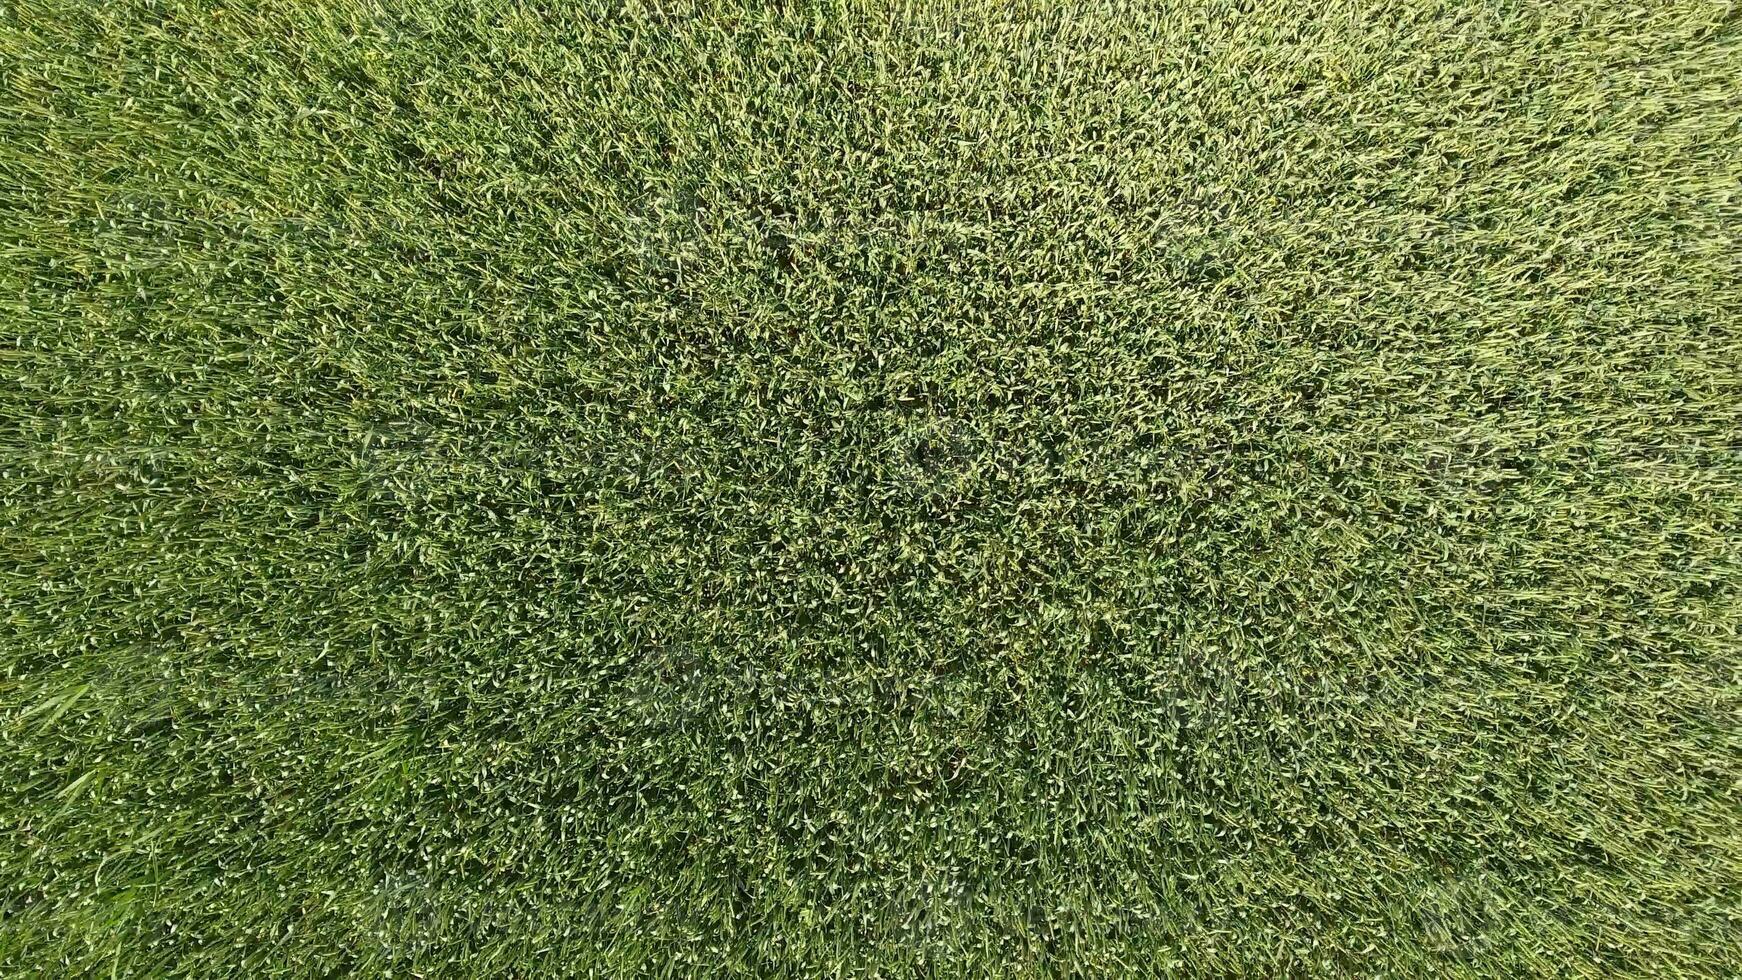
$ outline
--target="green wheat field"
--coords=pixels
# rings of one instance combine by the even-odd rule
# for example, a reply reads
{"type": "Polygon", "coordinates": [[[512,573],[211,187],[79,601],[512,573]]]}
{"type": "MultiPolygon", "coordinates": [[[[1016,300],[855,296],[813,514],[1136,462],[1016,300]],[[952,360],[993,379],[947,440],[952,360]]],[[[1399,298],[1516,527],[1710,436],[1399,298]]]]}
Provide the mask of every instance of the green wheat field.
{"type": "Polygon", "coordinates": [[[1733,2],[919,0],[863,3],[0,0],[0,974],[10,977],[1735,977],[1742,973],[1742,12],[1733,2]]]}

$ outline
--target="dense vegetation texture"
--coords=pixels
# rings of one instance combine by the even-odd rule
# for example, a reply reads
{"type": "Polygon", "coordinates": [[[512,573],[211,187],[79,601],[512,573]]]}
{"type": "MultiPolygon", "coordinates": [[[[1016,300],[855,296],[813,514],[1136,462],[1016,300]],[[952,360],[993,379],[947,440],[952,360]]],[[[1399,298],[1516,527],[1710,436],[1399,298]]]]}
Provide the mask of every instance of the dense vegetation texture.
{"type": "Polygon", "coordinates": [[[0,293],[7,384],[0,386],[0,971],[9,976],[485,975],[1736,977],[1742,964],[1742,21],[1731,3],[1458,2],[697,4],[9,1],[0,7],[0,293]]]}

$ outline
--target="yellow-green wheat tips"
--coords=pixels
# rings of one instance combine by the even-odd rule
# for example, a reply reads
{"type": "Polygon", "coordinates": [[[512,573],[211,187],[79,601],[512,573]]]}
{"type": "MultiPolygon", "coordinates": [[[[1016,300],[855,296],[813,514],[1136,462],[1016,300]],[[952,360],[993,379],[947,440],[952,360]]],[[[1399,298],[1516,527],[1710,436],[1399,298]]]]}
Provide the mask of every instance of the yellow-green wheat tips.
{"type": "Polygon", "coordinates": [[[0,975],[24,977],[1737,977],[1742,954],[1742,21],[1733,2],[989,2],[820,3],[4,0],[0,24],[0,975]]]}

